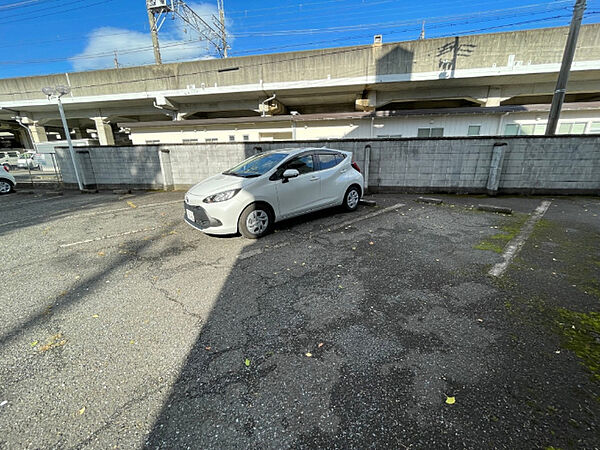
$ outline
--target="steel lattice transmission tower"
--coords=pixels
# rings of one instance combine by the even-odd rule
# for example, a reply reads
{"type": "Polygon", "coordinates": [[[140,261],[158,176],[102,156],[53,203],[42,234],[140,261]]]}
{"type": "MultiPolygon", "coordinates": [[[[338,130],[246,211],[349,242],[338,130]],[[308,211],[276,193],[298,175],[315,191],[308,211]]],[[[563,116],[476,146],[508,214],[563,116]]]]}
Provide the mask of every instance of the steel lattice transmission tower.
{"type": "Polygon", "coordinates": [[[208,22],[200,16],[192,9],[188,6],[184,0],[146,0],[146,4],[152,39],[156,64],[162,64],[158,37],[158,33],[169,13],[174,20],[177,17],[184,21],[187,25],[197,32],[200,40],[206,41],[213,46],[217,54],[221,57],[226,58],[228,49],[223,0],[217,0],[219,17],[212,15],[208,22]]]}

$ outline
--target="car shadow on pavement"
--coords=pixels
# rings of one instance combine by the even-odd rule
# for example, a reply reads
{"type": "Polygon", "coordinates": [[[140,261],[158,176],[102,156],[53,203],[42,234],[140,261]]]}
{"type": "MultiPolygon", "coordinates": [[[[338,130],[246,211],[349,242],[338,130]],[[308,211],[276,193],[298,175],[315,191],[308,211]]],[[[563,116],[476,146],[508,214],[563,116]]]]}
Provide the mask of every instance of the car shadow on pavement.
{"type": "MultiPolygon", "coordinates": [[[[520,325],[509,322],[502,307],[504,293],[485,276],[485,269],[495,256],[473,249],[479,238],[475,230],[491,228],[488,216],[450,212],[452,226],[436,225],[449,222],[445,210],[432,210],[422,215],[439,213],[440,222],[417,233],[408,233],[417,226],[426,227],[427,222],[384,224],[384,220],[369,225],[378,231],[372,234],[359,227],[317,235],[285,231],[285,227],[307,224],[306,218],[284,224],[280,231],[246,247],[234,264],[157,417],[144,445],[149,448],[354,448],[539,447],[578,441],[590,445],[594,440],[593,430],[565,429],[561,414],[545,414],[540,421],[530,420],[533,406],[551,396],[556,404],[565,404],[563,385],[572,375],[567,371],[552,372],[562,381],[552,385],[543,383],[546,366],[557,367],[536,357],[529,365],[527,352],[515,351],[513,337],[520,325]],[[560,437],[555,437],[551,430],[560,430],[560,437]],[[287,240],[285,247],[272,245],[287,240]]],[[[565,413],[583,421],[575,404],[565,413]]],[[[324,211],[315,217],[330,217],[324,211]]]]}

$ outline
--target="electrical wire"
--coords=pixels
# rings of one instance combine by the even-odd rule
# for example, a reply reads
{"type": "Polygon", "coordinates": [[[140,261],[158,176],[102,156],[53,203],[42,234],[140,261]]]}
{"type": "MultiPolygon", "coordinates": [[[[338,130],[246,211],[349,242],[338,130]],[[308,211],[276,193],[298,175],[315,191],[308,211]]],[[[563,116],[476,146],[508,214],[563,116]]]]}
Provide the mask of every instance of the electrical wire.
{"type": "MultiPolygon", "coordinates": [[[[243,69],[267,65],[280,64],[288,62],[304,60],[339,54],[345,54],[365,50],[365,46],[348,48],[334,49],[330,51],[325,50],[315,54],[296,54],[292,56],[282,58],[278,60],[272,60],[268,62],[263,62],[243,64],[238,65],[238,69],[243,69]]],[[[213,68],[182,74],[174,74],[158,75],[154,74],[150,77],[146,78],[139,78],[134,81],[139,82],[162,80],[201,75],[212,73],[218,73],[219,68],[213,68]]],[[[123,80],[95,83],[77,86],[72,86],[73,91],[90,88],[99,87],[103,87],[120,84],[126,81],[123,80]]],[[[2,95],[19,95],[39,92],[36,90],[12,92],[3,92],[2,95]]],[[[364,69],[357,68],[359,76],[364,74],[364,69]]],[[[599,14],[600,11],[593,11],[592,14],[599,14]]]]}

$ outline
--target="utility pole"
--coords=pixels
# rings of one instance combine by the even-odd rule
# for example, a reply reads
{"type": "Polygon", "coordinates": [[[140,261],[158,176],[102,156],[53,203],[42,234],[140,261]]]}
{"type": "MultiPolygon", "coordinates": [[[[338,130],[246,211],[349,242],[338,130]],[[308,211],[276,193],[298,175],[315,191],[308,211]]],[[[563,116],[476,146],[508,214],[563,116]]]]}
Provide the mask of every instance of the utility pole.
{"type": "Polygon", "coordinates": [[[115,68],[118,69],[119,69],[118,55],[117,50],[114,50],[114,60],[115,68]]]}
{"type": "Polygon", "coordinates": [[[154,14],[151,10],[150,0],[146,0],[146,5],[151,34],[153,47],[155,62],[158,65],[162,64],[162,62],[159,45],[158,34],[158,30],[156,18],[154,14]]]}
{"type": "Polygon", "coordinates": [[[574,8],[568,36],[563,56],[561,67],[553,97],[546,130],[546,135],[550,136],[555,135],[557,126],[566,92],[566,88],[575,52],[581,23],[586,5],[586,0],[576,0],[574,8]]]}
{"type": "Polygon", "coordinates": [[[422,24],[421,32],[419,38],[419,40],[421,40],[425,39],[425,21],[423,21],[422,24]]]}
{"type": "Polygon", "coordinates": [[[227,37],[225,23],[225,14],[224,9],[223,0],[218,0],[218,6],[220,26],[220,30],[222,43],[223,53],[223,57],[227,59],[227,51],[228,47],[227,42],[227,37]]]}

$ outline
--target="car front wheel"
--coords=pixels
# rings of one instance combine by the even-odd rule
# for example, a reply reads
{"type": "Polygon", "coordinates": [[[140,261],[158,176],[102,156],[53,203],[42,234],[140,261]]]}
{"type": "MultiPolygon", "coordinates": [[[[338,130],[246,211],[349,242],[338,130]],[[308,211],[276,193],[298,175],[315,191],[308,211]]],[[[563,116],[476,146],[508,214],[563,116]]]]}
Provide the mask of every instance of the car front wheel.
{"type": "Polygon", "coordinates": [[[0,180],[0,194],[7,194],[13,191],[13,186],[11,182],[7,180],[1,179],[0,180]]]}
{"type": "Polygon", "coordinates": [[[268,233],[271,229],[273,224],[273,215],[268,207],[258,204],[253,204],[246,207],[240,216],[238,223],[239,232],[246,238],[251,239],[256,239],[261,237],[268,233]]]}
{"type": "Polygon", "coordinates": [[[354,211],[357,209],[360,199],[360,188],[356,186],[350,186],[346,192],[344,197],[343,206],[345,210],[350,211],[354,211]]]}

